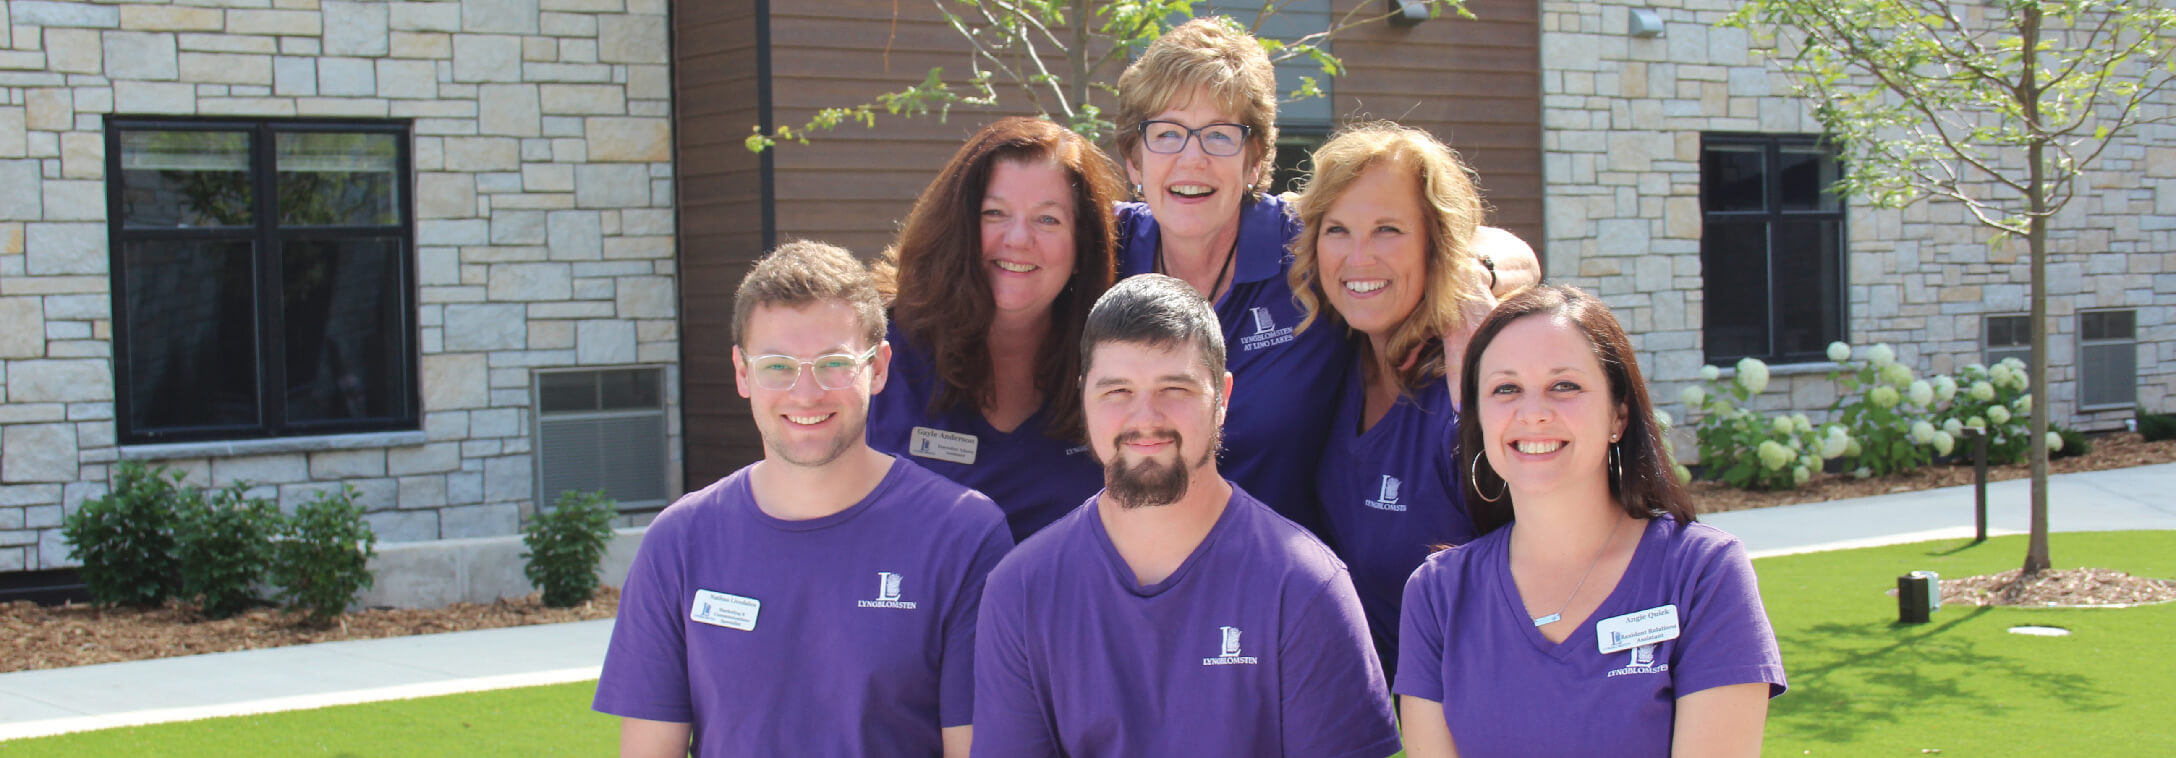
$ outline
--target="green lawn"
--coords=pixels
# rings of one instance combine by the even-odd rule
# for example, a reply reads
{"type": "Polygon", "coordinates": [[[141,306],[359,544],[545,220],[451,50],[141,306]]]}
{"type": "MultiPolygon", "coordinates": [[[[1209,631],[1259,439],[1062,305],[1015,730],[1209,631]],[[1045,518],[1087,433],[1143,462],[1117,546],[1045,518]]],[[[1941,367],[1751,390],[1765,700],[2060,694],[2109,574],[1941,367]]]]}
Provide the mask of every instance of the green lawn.
{"type": "MultiPolygon", "coordinates": [[[[1927,625],[1895,626],[1895,599],[1885,594],[1898,574],[1920,568],[1955,577],[2012,569],[2023,558],[2023,537],[2005,537],[1980,545],[1951,541],[1764,559],[1756,562],[1764,596],[1782,644],[1792,690],[1772,703],[1765,753],[1772,756],[1918,756],[1933,748],[1945,755],[2176,756],[2176,641],[2176,604],[2132,609],[1992,609],[1949,606],[1927,625]],[[2065,639],[2009,635],[2006,628],[2022,624],[2062,626],[2075,632],[2065,639]]],[[[95,756],[436,756],[610,755],[616,748],[617,720],[587,710],[595,682],[579,683],[112,730],[1,743],[8,758],[95,756]]],[[[2096,565],[2148,576],[2176,577],[2176,532],[2055,534],[2052,549],[2057,567],[2096,565]]]]}
{"type": "MultiPolygon", "coordinates": [[[[1975,546],[1963,540],[1773,558],[1756,562],[1765,601],[1780,638],[1791,690],[1772,704],[1764,753],[1771,756],[1915,756],[1934,749],[1947,756],[2170,756],[2176,749],[2176,604],[2127,609],[2034,609],[1946,606],[1926,625],[1896,626],[1896,599],[1886,594],[1898,575],[1919,568],[1956,578],[2011,569],[2023,562],[2024,538],[2017,535],[1975,546]],[[2025,624],[2067,627],[2070,637],[2043,638],[2009,634],[2007,628],[2025,624]]],[[[2056,568],[2099,566],[2160,578],[2176,577],[2176,532],[2053,534],[2051,552],[2056,568]]]]}

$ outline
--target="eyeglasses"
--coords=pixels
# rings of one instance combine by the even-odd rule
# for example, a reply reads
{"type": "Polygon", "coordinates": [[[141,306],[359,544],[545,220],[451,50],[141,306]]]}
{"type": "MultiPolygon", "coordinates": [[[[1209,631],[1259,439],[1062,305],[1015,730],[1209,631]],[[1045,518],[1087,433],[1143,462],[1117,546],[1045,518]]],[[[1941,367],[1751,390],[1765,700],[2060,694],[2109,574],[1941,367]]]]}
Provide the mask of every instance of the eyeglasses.
{"type": "Polygon", "coordinates": [[[1174,154],[1182,152],[1189,140],[1197,138],[1203,152],[1211,156],[1224,157],[1238,155],[1244,150],[1246,139],[1251,133],[1251,126],[1228,123],[1212,123],[1199,128],[1189,128],[1175,122],[1153,120],[1141,123],[1138,128],[1144,148],[1153,153],[1162,154],[1174,154]]]}
{"type": "Polygon", "coordinates": [[[755,384],[766,390],[784,392],[795,388],[805,366],[813,376],[818,386],[825,390],[841,390],[852,385],[861,367],[879,351],[881,344],[859,354],[838,353],[819,356],[812,360],[802,360],[794,356],[773,354],[755,356],[747,359],[748,371],[755,384]]]}

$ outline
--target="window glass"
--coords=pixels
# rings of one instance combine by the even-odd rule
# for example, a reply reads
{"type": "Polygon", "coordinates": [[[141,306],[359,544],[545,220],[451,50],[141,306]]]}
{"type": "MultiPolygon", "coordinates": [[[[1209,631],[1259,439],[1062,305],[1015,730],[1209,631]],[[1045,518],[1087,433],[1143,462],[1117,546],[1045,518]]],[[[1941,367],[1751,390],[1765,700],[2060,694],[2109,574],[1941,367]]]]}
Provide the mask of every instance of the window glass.
{"type": "Polygon", "coordinates": [[[285,242],[282,253],[287,418],[291,423],[403,416],[408,401],[401,382],[406,363],[397,336],[403,328],[401,244],[392,238],[285,242]]]}
{"type": "Polygon", "coordinates": [[[244,227],[254,222],[252,185],[250,173],[250,135],[246,132],[206,131],[130,131],[120,133],[121,217],[125,226],[132,228],[244,227]]]}
{"type": "Polygon", "coordinates": [[[1786,145],[1779,148],[1779,191],[1782,211],[1835,211],[1840,207],[1840,200],[1829,189],[1838,178],[1839,164],[1822,149],[1811,145],[1786,145]]]}
{"type": "Polygon", "coordinates": [[[1776,323],[1774,353],[1782,356],[1824,351],[1826,345],[1840,334],[1842,294],[1839,256],[1829,253],[1840,249],[1839,222],[1831,220],[1778,223],[1773,237],[1772,280],[1778,284],[1772,290],[1776,323]]]}
{"type": "Polygon", "coordinates": [[[1987,346],[1992,347],[2005,347],[2030,346],[2030,321],[2028,316],[1988,316],[1986,320],[1987,330],[1987,346]]]}
{"type": "Polygon", "coordinates": [[[538,374],[540,410],[545,413],[594,411],[598,409],[596,378],[596,372],[553,372],[538,374]]]}
{"type": "Polygon", "coordinates": [[[1759,145],[1720,144],[1708,146],[1703,155],[1704,209],[1709,212],[1761,211],[1766,209],[1766,182],[1762,171],[1763,147],[1759,145]]]}
{"type": "Polygon", "coordinates": [[[599,372],[600,397],[602,408],[608,410],[663,407],[660,395],[660,371],[651,369],[599,372]]]}
{"type": "Polygon", "coordinates": [[[253,265],[248,241],[137,241],[125,243],[122,254],[128,318],[126,335],[129,418],[134,429],[212,427],[258,424],[253,265]]]}
{"type": "Polygon", "coordinates": [[[280,222],[284,225],[397,225],[401,200],[396,135],[379,133],[283,132],[275,136],[280,222]]]}
{"type": "Polygon", "coordinates": [[[2081,338],[2088,340],[2128,340],[2134,337],[2135,311],[2090,311],[2080,313],[2081,338]]]}
{"type": "Polygon", "coordinates": [[[1711,355],[1743,356],[1768,354],[1767,319],[1768,274],[1765,256],[1740,254],[1745,250],[1766,250],[1766,226],[1758,223],[1710,223],[1706,226],[1703,239],[1704,304],[1706,348],[1711,355]]]}

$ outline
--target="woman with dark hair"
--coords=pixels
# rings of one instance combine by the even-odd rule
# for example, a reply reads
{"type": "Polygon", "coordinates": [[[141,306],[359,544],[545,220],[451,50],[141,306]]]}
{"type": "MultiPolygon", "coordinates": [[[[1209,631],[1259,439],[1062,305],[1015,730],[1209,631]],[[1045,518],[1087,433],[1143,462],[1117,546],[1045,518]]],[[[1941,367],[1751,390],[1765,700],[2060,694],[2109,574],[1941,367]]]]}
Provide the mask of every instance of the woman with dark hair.
{"type": "Polygon", "coordinates": [[[1426,131],[1382,121],[1342,129],[1311,156],[1313,172],[1298,203],[1305,231],[1296,242],[1289,280],[1302,308],[1301,333],[1349,331],[1358,354],[1347,363],[1317,472],[1315,493],[1325,540],[1349,566],[1385,672],[1396,672],[1399,607],[1406,581],[1434,547],[1466,542],[1476,535],[1464,506],[1456,444],[1460,418],[1452,403],[1457,357],[1442,337],[1468,333],[1493,304],[1474,248],[1482,205],[1469,171],[1456,154],[1426,131]]]}
{"type": "Polygon", "coordinates": [[[1755,756],[1759,753],[1768,699],[1785,690],[1784,670],[1750,562],[1736,537],[1695,521],[1690,504],[1663,452],[1661,434],[1629,340],[1606,306],[1577,288],[1541,285],[1514,297],[1494,310],[1478,328],[1463,359],[1461,451],[1471,468],[1465,490],[1475,526],[1486,535],[1428,558],[1407,583],[1401,625],[1402,660],[1394,691],[1400,695],[1405,745],[1412,758],[1513,755],[1755,756]]]}
{"type": "Polygon", "coordinates": [[[919,198],[896,241],[875,266],[880,288],[890,301],[891,378],[884,391],[873,398],[868,427],[871,447],[902,456],[992,498],[1005,511],[1017,542],[1099,491],[1103,475],[1085,446],[1078,385],[1080,331],[1089,309],[1114,280],[1114,222],[1108,210],[1122,187],[1114,165],[1089,141],[1048,120],[1013,117],[993,122],[967,141],[919,198]]]}
{"type": "Polygon", "coordinates": [[[1320,530],[1313,504],[1314,474],[1332,409],[1319,399],[1335,391],[1352,349],[1334,330],[1295,333],[1299,314],[1287,281],[1287,246],[1301,230],[1289,203],[1266,192],[1273,177],[1277,95],[1275,71],[1258,41],[1228,18],[1198,18],[1171,29],[1149,45],[1118,79],[1116,153],[1123,161],[1138,201],[1118,204],[1121,275],[1161,273],[1186,281],[1212,303],[1225,331],[1234,386],[1222,440],[1221,473],[1244,490],[1304,527],[1320,530]]]}

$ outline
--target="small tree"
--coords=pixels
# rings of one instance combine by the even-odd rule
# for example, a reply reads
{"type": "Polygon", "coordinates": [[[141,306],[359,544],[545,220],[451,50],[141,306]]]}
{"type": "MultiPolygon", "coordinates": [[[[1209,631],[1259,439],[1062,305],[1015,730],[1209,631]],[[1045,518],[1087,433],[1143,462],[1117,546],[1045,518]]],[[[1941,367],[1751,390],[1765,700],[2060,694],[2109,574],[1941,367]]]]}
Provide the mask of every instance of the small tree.
{"type": "Polygon", "coordinates": [[[1750,0],[1731,19],[1797,47],[1775,59],[1815,108],[1814,115],[1843,147],[1851,169],[1838,190],[1864,196],[1879,207],[1901,207],[1929,195],[1964,204],[1977,222],[1993,230],[1998,244],[2010,237],[2023,237],[2030,259],[2031,354],[2028,385],[2044,395],[2031,412],[2031,541],[2022,571],[2030,574],[2050,567],[2047,539],[2047,332],[2046,273],[2048,224],[2079,192],[2078,179],[2108,147],[2146,124],[2169,123],[2176,114],[2160,97],[2175,79],[2176,13],[2164,4],[2097,0],[1750,0]]]}
{"type": "MultiPolygon", "coordinates": [[[[1001,89],[1018,91],[1036,112],[1094,140],[1104,140],[1115,126],[1091,100],[1096,93],[1115,95],[1115,80],[1123,65],[1171,26],[1198,15],[1203,0],[928,0],[966,44],[970,75],[959,87],[945,80],[942,67],[932,68],[922,82],[854,106],[822,108],[801,127],[779,125],[767,136],[759,124],[746,142],[748,149],[761,152],[783,139],[806,143],[809,135],[855,121],[873,129],[877,114],[920,116],[936,112],[941,119],[954,105],[999,106],[1001,89]]],[[[1446,11],[1471,19],[1461,0],[1408,0],[1399,4],[1373,1],[1351,3],[1349,10],[1335,15],[1326,29],[1286,41],[1265,38],[1260,41],[1274,63],[1305,57],[1317,63],[1325,76],[1343,75],[1342,62],[1327,49],[1335,36],[1363,25],[1385,22],[1409,8],[1435,19],[1446,11]]],[[[1255,31],[1284,4],[1275,0],[1261,0],[1249,31],[1255,31]]],[[[1316,79],[1306,76],[1289,97],[1296,99],[1323,96],[1316,79]]]]}
{"type": "Polygon", "coordinates": [[[553,508],[537,513],[523,529],[523,543],[530,550],[520,556],[526,560],[524,574],[542,593],[543,602],[549,607],[571,607],[589,599],[597,587],[601,562],[613,536],[611,522],[618,514],[617,503],[602,492],[565,491],[561,494],[553,508]]]}

